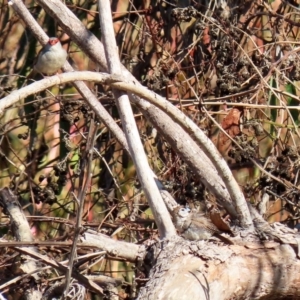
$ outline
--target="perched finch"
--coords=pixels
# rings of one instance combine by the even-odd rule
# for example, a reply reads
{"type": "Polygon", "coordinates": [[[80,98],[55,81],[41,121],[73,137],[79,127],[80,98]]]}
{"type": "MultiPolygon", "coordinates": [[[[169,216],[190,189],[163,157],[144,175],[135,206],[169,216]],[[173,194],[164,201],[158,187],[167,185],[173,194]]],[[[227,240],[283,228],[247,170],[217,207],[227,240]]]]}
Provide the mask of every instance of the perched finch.
{"type": "Polygon", "coordinates": [[[32,78],[38,73],[49,75],[55,74],[64,64],[66,60],[67,56],[67,52],[63,49],[59,39],[55,37],[51,37],[48,42],[40,51],[37,58],[32,71],[28,76],[28,78],[32,78]]]}

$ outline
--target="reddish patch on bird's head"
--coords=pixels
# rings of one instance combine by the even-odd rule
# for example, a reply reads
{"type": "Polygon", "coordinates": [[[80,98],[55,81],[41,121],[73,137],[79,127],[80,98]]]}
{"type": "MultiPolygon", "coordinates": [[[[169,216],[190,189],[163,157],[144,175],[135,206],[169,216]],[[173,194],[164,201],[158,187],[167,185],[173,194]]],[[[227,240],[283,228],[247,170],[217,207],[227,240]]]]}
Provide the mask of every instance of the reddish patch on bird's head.
{"type": "Polygon", "coordinates": [[[58,43],[59,41],[59,39],[57,38],[50,38],[48,42],[48,44],[50,44],[52,46],[58,43]]]}

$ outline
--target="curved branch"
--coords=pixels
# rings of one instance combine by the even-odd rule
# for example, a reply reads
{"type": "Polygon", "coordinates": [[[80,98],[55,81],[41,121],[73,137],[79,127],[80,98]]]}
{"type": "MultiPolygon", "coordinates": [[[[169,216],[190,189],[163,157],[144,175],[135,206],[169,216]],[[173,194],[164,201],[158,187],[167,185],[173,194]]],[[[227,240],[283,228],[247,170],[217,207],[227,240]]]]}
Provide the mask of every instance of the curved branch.
{"type": "MultiPolygon", "coordinates": [[[[40,0],[38,1],[47,12],[56,19],[57,19],[61,26],[65,31],[83,50],[87,54],[96,62],[97,62],[102,69],[107,69],[106,62],[104,58],[104,51],[103,46],[99,40],[90,32],[83,25],[70,10],[67,9],[60,1],[56,0],[51,1],[40,0]]],[[[214,194],[219,198],[229,203],[231,201],[229,195],[225,189],[220,188],[218,192],[214,194]]],[[[126,78],[131,78],[138,86],[139,84],[133,76],[122,66],[122,74],[126,76],[126,78]]],[[[167,138],[172,139],[172,133],[169,132],[169,128],[165,128],[163,133],[164,137],[169,137],[167,138]]],[[[12,0],[13,7],[18,6],[24,6],[21,0],[12,0]]],[[[217,178],[216,179],[216,185],[222,186],[222,180],[217,178]]],[[[181,130],[181,135],[184,139],[189,137],[181,130]]],[[[210,185],[207,185],[208,189],[214,192],[215,189],[210,185]]],[[[156,118],[156,116],[150,112],[150,118],[156,118]]],[[[96,106],[97,102],[96,100],[92,106],[96,106]]],[[[245,224],[249,223],[247,217],[245,224]]],[[[158,123],[163,124],[163,119],[158,123]]],[[[246,212],[247,214],[247,208],[245,208],[246,212]]],[[[240,211],[244,211],[242,208],[240,211]]],[[[189,164],[190,168],[192,166],[189,164]]]]}
{"type": "MultiPolygon", "coordinates": [[[[123,132],[110,115],[87,86],[84,82],[74,79],[73,83],[76,88],[81,95],[94,111],[99,118],[109,129],[118,141],[124,147],[127,152],[129,152],[129,150],[127,142],[123,132]]],[[[41,27],[33,17],[28,10],[24,4],[21,0],[13,0],[8,2],[21,18],[39,42],[44,45],[48,42],[49,38],[41,27]]],[[[70,72],[74,71],[71,65],[66,61],[63,70],[66,72],[70,72]]],[[[1,115],[1,109],[0,112],[1,115]]]]}
{"type": "MultiPolygon", "coordinates": [[[[58,0],[47,1],[45,0],[38,0],[38,2],[45,10],[50,15],[57,20],[62,28],[83,51],[92,59],[97,62],[102,70],[107,70],[107,64],[105,60],[104,48],[100,41],[90,32],[85,27],[70,10],[58,0]]],[[[245,227],[252,227],[251,219],[249,218],[249,214],[245,200],[241,192],[237,188],[235,183],[235,186],[230,187],[230,192],[234,196],[234,200],[238,202],[234,204],[237,205],[238,213],[241,223],[245,227]],[[245,220],[241,220],[241,219],[245,218],[245,220]]],[[[122,75],[134,82],[137,86],[141,86],[140,84],[125,67],[122,66],[122,75]]],[[[232,184],[232,177],[228,176],[228,171],[223,177],[228,183],[232,184]]],[[[152,114],[150,118],[156,118],[152,114]]],[[[223,163],[221,169],[224,169],[223,163]]]]}
{"type": "MultiPolygon", "coordinates": [[[[232,206],[229,195],[222,182],[216,170],[204,153],[196,145],[192,138],[188,135],[170,118],[164,113],[158,110],[150,104],[136,97],[131,99],[143,110],[146,117],[156,126],[169,142],[182,156],[185,161],[189,166],[201,179],[208,189],[216,195],[220,204],[224,206],[232,216],[236,216],[235,210],[232,206]],[[168,135],[164,134],[167,129],[168,135]]],[[[89,81],[93,81],[105,84],[112,84],[122,81],[120,76],[84,71],[80,72],[71,72],[57,75],[47,78],[41,80],[12,93],[0,101],[0,113],[4,111],[4,109],[25,97],[43,90],[53,85],[66,83],[78,79],[89,81]]],[[[123,87],[128,87],[129,92],[131,88],[134,91],[135,85],[127,83],[123,87]]]]}

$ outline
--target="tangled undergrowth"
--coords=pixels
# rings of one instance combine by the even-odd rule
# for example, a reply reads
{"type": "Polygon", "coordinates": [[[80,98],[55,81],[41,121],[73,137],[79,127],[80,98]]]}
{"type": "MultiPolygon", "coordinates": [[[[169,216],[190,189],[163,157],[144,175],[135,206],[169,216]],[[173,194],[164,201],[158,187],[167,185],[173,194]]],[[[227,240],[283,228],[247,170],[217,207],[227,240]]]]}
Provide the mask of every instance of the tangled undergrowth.
{"type": "MultiPolygon", "coordinates": [[[[270,2],[262,1],[226,1],[221,0],[219,4],[211,0],[206,7],[203,1],[194,1],[192,6],[179,7],[167,1],[153,1],[146,7],[143,1],[116,1],[113,16],[121,61],[144,85],[165,97],[189,116],[213,141],[220,152],[226,159],[249,201],[260,207],[266,218],[271,221],[283,221],[293,228],[298,223],[299,215],[299,93],[300,67],[298,38],[300,25],[298,8],[285,1],[270,2]],[[267,199],[267,203],[261,204],[262,199],[267,199]]],[[[85,198],[85,225],[97,228],[104,233],[129,241],[141,243],[157,235],[151,213],[137,180],[135,170],[131,159],[83,100],[73,87],[66,85],[51,89],[51,93],[38,95],[6,111],[1,117],[1,141],[0,146],[1,186],[9,186],[18,194],[21,203],[32,219],[32,223],[37,239],[71,240],[75,217],[76,195],[84,181],[82,171],[90,138],[94,141],[94,151],[92,159],[92,180],[85,198]]],[[[214,201],[213,197],[151,125],[136,108],[136,119],[151,167],[180,204],[202,205],[203,201],[214,201]]],[[[1,33],[0,72],[0,98],[22,85],[36,51],[36,42],[21,24],[16,15],[11,16],[7,4],[2,1],[0,19],[1,33]]],[[[29,6],[35,2],[25,1],[39,22],[53,35],[59,35],[63,43],[80,70],[96,68],[58,26],[45,25],[49,19],[38,6],[29,6]]],[[[85,9],[77,3],[70,1],[66,5],[98,36],[98,18],[94,13],[94,2],[85,2],[85,9]]],[[[91,87],[101,102],[120,125],[119,116],[110,90],[106,87],[96,85],[91,87]]],[[[122,273],[127,282],[132,282],[133,271],[129,265],[104,260],[97,269],[103,272],[122,273]]],[[[3,216],[1,223],[3,234],[10,234],[6,226],[8,221],[3,216]]],[[[63,260],[67,252],[63,249],[57,254],[63,260]]],[[[129,297],[125,286],[124,297],[129,297]]]]}

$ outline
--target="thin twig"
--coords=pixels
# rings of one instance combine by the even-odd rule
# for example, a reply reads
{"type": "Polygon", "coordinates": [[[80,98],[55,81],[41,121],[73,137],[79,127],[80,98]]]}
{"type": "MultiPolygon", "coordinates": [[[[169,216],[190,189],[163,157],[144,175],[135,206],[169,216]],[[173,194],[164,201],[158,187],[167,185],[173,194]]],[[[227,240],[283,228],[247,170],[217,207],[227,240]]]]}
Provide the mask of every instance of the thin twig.
{"type": "Polygon", "coordinates": [[[74,230],[74,236],[73,243],[70,255],[68,270],[66,277],[65,290],[64,292],[66,296],[68,294],[69,286],[73,269],[73,265],[76,253],[78,240],[79,240],[79,236],[82,229],[82,218],[85,201],[85,197],[87,193],[87,189],[90,187],[92,174],[92,164],[93,152],[95,141],[97,129],[97,125],[95,123],[94,118],[91,118],[89,131],[86,146],[85,152],[81,160],[81,164],[80,169],[81,169],[80,180],[80,184],[78,185],[82,187],[79,193],[78,198],[77,206],[78,208],[76,216],[76,224],[74,230]]]}

